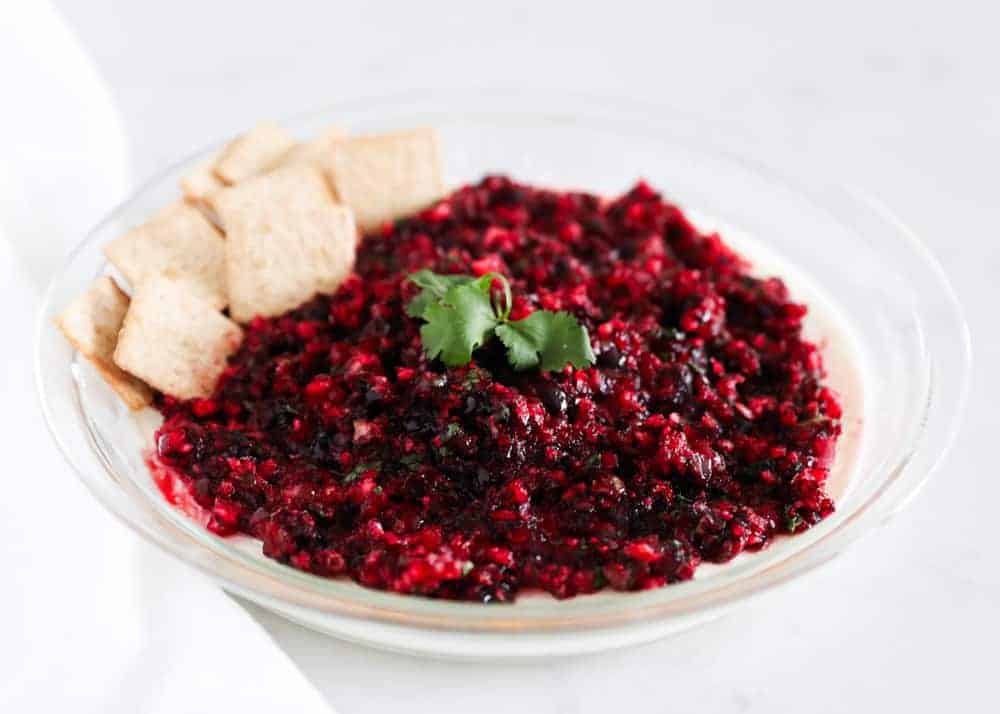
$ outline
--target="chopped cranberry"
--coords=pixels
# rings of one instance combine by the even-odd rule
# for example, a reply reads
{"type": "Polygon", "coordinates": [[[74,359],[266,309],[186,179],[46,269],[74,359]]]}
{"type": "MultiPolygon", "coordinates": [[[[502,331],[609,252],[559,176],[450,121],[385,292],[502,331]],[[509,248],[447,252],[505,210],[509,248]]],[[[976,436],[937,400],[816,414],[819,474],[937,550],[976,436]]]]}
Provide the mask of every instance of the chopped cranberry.
{"type": "Polygon", "coordinates": [[[703,235],[644,181],[616,200],[543,190],[491,175],[412,218],[386,225],[365,239],[354,274],[332,295],[319,296],[282,317],[254,319],[211,398],[185,402],[162,395],[157,402],[166,419],[155,440],[159,465],[179,475],[162,488],[173,503],[184,488],[209,529],[221,535],[242,532],[261,539],[266,556],[321,576],[348,576],[365,586],[443,598],[507,602],[526,589],[540,588],[562,598],[603,589],[638,590],[690,579],[701,561],[721,562],[766,546],[776,535],[803,531],[833,512],[824,488],[841,428],[838,398],[824,384],[819,350],[800,335],[805,306],[793,303],[779,278],[757,279],[717,235],[703,235]],[[404,306],[418,292],[406,276],[422,267],[446,273],[506,274],[514,290],[513,320],[541,309],[566,310],[589,329],[597,365],[548,373],[512,371],[497,340],[477,351],[470,366],[448,369],[423,354],[419,321],[406,315],[404,306]]]}

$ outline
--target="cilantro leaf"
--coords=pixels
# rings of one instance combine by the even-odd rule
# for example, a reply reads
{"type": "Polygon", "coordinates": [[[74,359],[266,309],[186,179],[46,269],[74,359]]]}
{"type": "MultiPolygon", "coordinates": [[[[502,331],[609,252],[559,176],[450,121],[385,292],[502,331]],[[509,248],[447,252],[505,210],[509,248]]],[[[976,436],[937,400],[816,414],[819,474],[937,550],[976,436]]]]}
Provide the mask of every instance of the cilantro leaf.
{"type": "Polygon", "coordinates": [[[437,274],[427,269],[423,269],[408,276],[408,280],[422,289],[420,293],[409,302],[406,307],[406,313],[411,317],[422,318],[427,307],[431,304],[442,299],[450,287],[471,282],[476,279],[471,276],[461,275],[437,274]]]}
{"type": "Polygon", "coordinates": [[[488,341],[499,321],[491,300],[492,275],[487,275],[473,281],[454,285],[448,289],[439,301],[428,304],[421,315],[426,322],[420,332],[425,352],[432,359],[438,357],[448,366],[465,366],[471,361],[473,351],[488,341]]]}
{"type": "Polygon", "coordinates": [[[407,315],[425,320],[420,332],[425,353],[432,359],[439,357],[448,366],[463,366],[470,363],[473,351],[496,336],[507,348],[508,361],[517,370],[539,368],[544,371],[559,371],[569,363],[578,368],[589,367],[596,361],[587,330],[570,313],[539,310],[521,320],[509,320],[513,302],[511,286],[507,278],[497,273],[489,273],[478,278],[465,275],[441,275],[423,269],[408,277],[423,290],[406,307],[407,315]],[[501,290],[493,291],[494,281],[499,281],[501,290]]]}
{"type": "Polygon", "coordinates": [[[541,370],[546,371],[559,371],[568,363],[577,368],[585,368],[594,364],[596,360],[591,344],[588,331],[570,313],[560,312],[539,311],[545,316],[547,327],[546,340],[541,351],[541,370]]]}
{"type": "Polygon", "coordinates": [[[542,311],[538,311],[523,319],[500,325],[495,329],[495,334],[507,348],[507,355],[509,363],[517,370],[523,370],[537,367],[540,361],[539,354],[545,341],[545,322],[542,311]]]}
{"type": "Polygon", "coordinates": [[[587,331],[570,313],[539,310],[521,320],[508,322],[497,327],[494,331],[508,349],[508,360],[515,369],[522,370],[538,366],[543,371],[559,371],[568,363],[578,368],[588,367],[596,361],[587,331]]]}

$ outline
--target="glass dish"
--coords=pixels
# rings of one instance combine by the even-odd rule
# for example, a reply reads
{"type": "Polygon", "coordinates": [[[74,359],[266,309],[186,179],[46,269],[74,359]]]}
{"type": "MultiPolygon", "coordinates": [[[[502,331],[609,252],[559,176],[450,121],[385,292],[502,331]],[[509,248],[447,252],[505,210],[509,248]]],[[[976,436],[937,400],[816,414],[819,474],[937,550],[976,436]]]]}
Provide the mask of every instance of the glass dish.
{"type": "Polygon", "coordinates": [[[58,447],[98,500],[142,536],[215,579],[222,587],[312,628],[350,640],[415,653],[456,657],[530,656],[587,652],[655,639],[713,618],[751,597],[820,566],[903,508],[937,467],[954,436],[968,388],[970,357],[968,333],[959,305],[938,264],[919,241],[882,206],[851,189],[829,185],[809,171],[796,170],[793,158],[768,156],[760,160],[704,122],[662,109],[633,105],[620,100],[542,93],[493,91],[425,93],[345,104],[284,122],[303,138],[334,122],[358,133],[426,125],[441,131],[450,185],[474,180],[489,172],[504,172],[527,182],[616,194],[643,176],[702,223],[718,226],[726,240],[749,255],[759,271],[786,277],[793,294],[816,310],[808,327],[826,346],[832,384],[847,398],[849,436],[838,453],[838,512],[810,531],[724,565],[701,569],[694,580],[640,593],[602,593],[561,601],[533,594],[507,606],[444,602],[365,589],[349,581],[317,578],[262,557],[259,544],[246,538],[220,539],[167,504],[154,486],[144,460],[158,414],[130,414],[53,328],[53,317],[107,267],[101,247],[178,196],[177,180],[211,148],[172,167],[145,185],[85,237],[49,287],[37,327],[36,374],[43,411],[58,447]]]}

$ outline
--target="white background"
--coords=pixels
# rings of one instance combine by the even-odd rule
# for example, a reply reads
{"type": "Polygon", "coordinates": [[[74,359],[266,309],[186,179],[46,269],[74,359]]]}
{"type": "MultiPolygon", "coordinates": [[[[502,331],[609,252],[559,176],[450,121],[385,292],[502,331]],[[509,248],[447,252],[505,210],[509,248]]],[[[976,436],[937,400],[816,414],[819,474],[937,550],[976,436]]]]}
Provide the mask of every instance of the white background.
{"type": "Polygon", "coordinates": [[[121,105],[138,178],[264,117],[286,115],[352,98],[422,87],[533,86],[606,93],[663,103],[721,122],[757,146],[780,143],[814,162],[817,171],[854,183],[884,200],[928,242],[952,277],[971,324],[976,363],[971,411],[951,457],[911,509],[833,564],[724,620],[665,642],[620,653],[521,665],[444,664],[378,653],[323,638],[262,613],[258,616],[340,712],[556,712],[613,711],[790,712],[992,710],[995,706],[996,649],[1000,634],[997,508],[1000,498],[996,451],[1000,392],[998,195],[1000,191],[1000,13],[993,2],[794,2],[755,1],[658,3],[424,2],[131,2],[59,0],[58,4],[95,58],[121,105]]]}

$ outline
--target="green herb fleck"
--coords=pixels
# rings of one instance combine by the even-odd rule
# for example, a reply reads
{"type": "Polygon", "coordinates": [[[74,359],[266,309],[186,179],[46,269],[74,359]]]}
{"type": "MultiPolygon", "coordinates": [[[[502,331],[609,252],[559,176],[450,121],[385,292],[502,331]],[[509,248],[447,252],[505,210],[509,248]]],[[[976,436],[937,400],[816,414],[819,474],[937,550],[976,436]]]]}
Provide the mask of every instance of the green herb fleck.
{"type": "Polygon", "coordinates": [[[471,368],[468,372],[464,380],[463,385],[466,388],[470,388],[479,384],[482,380],[482,370],[475,368],[471,368]]]}
{"type": "Polygon", "coordinates": [[[360,464],[354,467],[343,479],[343,484],[351,483],[359,478],[368,471],[373,470],[378,471],[381,467],[381,461],[373,461],[360,464]]]}
{"type": "Polygon", "coordinates": [[[418,454],[407,454],[400,458],[400,463],[408,469],[413,470],[421,464],[423,458],[418,454]]]}
{"type": "Polygon", "coordinates": [[[600,589],[604,587],[607,583],[607,579],[604,573],[602,568],[598,568],[593,571],[594,575],[594,586],[596,589],[600,589]]]}

